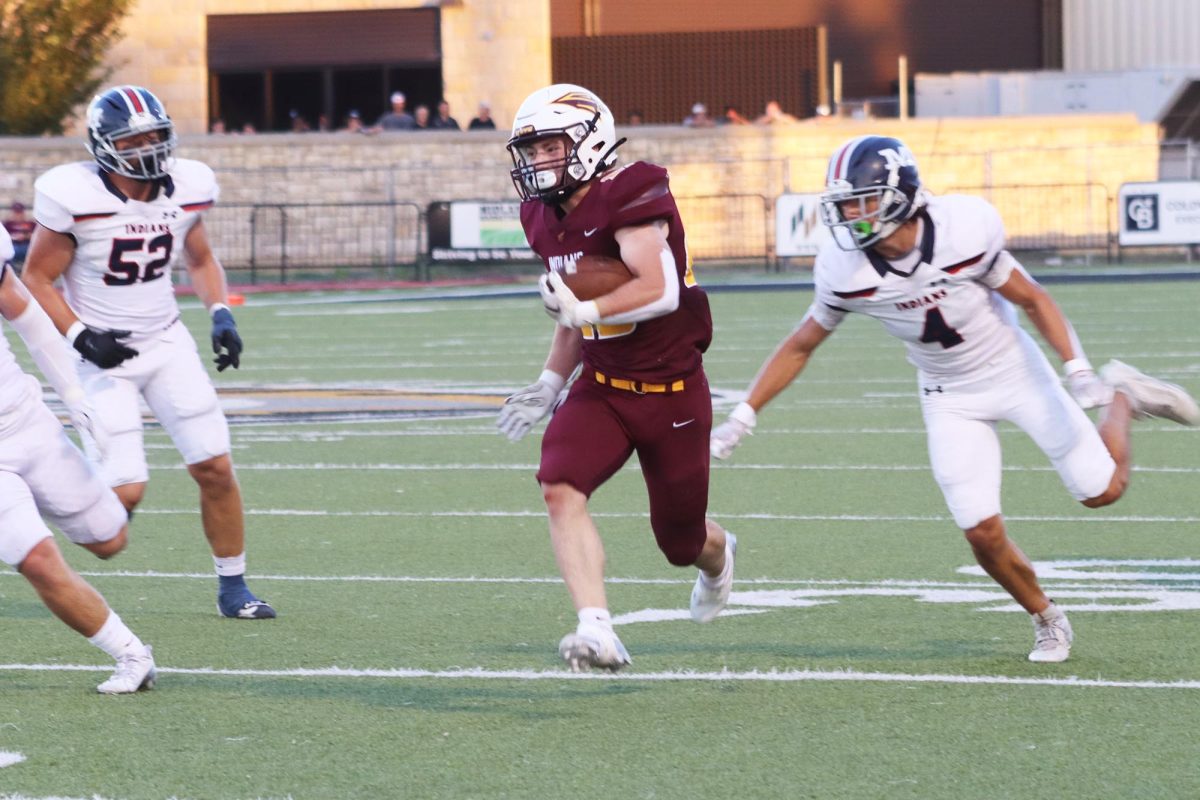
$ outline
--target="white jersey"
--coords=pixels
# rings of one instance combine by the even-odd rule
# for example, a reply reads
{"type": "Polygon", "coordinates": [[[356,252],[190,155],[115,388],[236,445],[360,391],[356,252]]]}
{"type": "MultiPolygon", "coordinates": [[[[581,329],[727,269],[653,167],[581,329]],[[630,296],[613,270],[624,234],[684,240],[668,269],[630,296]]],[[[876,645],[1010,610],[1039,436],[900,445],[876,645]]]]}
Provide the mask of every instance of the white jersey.
{"type": "Polygon", "coordinates": [[[75,237],[76,253],[64,276],[65,298],[80,319],[89,326],[133,331],[135,341],[168,328],[179,315],[172,280],[172,270],[179,259],[187,233],[199,218],[199,214],[216,203],[219,191],[212,169],[200,162],[177,158],[167,178],[159,182],[151,199],[145,202],[128,199],[93,162],[79,162],[55,167],[39,177],[35,184],[34,215],[38,223],[54,231],[75,237]]]}
{"type": "Polygon", "coordinates": [[[1005,283],[1018,264],[1004,249],[1004,228],[997,210],[981,198],[961,195],[933,196],[918,216],[922,223],[918,250],[908,257],[891,263],[873,252],[844,251],[830,241],[820,251],[814,267],[816,294],[808,315],[827,330],[832,330],[851,312],[864,313],[879,320],[888,332],[905,343],[909,359],[925,377],[949,384],[972,381],[1026,357],[1030,339],[1018,326],[1014,309],[996,290],[1005,283]]]}

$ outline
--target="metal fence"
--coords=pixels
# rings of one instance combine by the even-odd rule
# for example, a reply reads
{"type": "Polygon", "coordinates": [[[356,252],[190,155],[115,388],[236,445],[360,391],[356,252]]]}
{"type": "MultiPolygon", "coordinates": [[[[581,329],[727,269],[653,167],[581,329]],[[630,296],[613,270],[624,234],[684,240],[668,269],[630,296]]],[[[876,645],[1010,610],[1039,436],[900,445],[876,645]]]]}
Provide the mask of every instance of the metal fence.
{"type": "Polygon", "coordinates": [[[418,277],[425,250],[424,217],[421,207],[412,203],[366,203],[276,204],[218,204],[207,215],[206,225],[223,265],[240,282],[256,283],[263,281],[286,283],[321,276],[338,277],[348,271],[368,271],[378,277],[418,277]]]}
{"type": "Polygon", "coordinates": [[[1007,248],[1011,250],[1103,250],[1111,258],[1115,235],[1113,201],[1106,186],[1095,183],[1066,185],[1014,185],[954,188],[946,192],[976,195],[986,199],[997,208],[1005,226],[1007,248]]]}
{"type": "Polygon", "coordinates": [[[713,195],[675,198],[685,225],[688,252],[696,261],[768,260],[773,250],[772,234],[773,230],[772,205],[765,196],[753,194],[736,195],[713,195]]]}

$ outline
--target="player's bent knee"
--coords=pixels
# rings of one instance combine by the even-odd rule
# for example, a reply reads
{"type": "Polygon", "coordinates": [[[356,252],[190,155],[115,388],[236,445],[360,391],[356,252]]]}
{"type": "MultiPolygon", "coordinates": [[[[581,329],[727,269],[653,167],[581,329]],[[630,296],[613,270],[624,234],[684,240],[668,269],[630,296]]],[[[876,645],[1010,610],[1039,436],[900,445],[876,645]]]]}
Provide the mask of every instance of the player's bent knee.
{"type": "Polygon", "coordinates": [[[1107,489],[1101,494],[1097,496],[1085,499],[1080,501],[1085,507],[1092,508],[1099,508],[1112,504],[1122,497],[1128,485],[1128,481],[1120,476],[1115,474],[1107,489]]]}
{"type": "Polygon", "coordinates": [[[145,495],[146,483],[129,483],[113,487],[113,490],[127,511],[132,512],[142,501],[145,495]]]}
{"type": "Polygon", "coordinates": [[[542,483],[542,489],[543,499],[550,514],[564,513],[575,510],[585,505],[588,498],[568,483],[542,483]]]}
{"type": "Polygon", "coordinates": [[[187,466],[189,473],[197,483],[206,488],[226,488],[232,485],[235,480],[232,462],[230,455],[226,454],[204,460],[187,466]]]}
{"type": "Polygon", "coordinates": [[[660,543],[660,548],[671,565],[679,567],[693,566],[699,558],[703,549],[704,541],[696,542],[686,542],[660,543]]]}
{"type": "Polygon", "coordinates": [[[964,530],[965,537],[975,550],[992,550],[1001,547],[1007,539],[1005,529],[1001,517],[997,516],[990,517],[971,527],[964,530]]]}
{"type": "Polygon", "coordinates": [[[101,542],[93,542],[85,543],[81,545],[90,552],[100,558],[106,560],[118,554],[127,546],[128,540],[128,525],[122,527],[118,534],[109,540],[101,542]]]}
{"type": "Polygon", "coordinates": [[[18,572],[24,576],[30,583],[36,586],[44,586],[60,577],[65,567],[65,563],[55,541],[52,537],[47,537],[34,546],[17,567],[18,572]]]}

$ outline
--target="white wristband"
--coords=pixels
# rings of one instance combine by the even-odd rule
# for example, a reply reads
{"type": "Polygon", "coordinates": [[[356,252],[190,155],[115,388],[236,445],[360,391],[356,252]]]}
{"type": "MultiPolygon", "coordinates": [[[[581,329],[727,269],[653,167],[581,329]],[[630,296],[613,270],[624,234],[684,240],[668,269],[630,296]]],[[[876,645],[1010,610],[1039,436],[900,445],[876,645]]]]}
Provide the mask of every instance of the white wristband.
{"type": "Polygon", "coordinates": [[[599,322],[601,318],[597,303],[593,300],[581,302],[577,308],[576,313],[576,317],[580,322],[588,324],[594,324],[599,322]]]}
{"type": "Polygon", "coordinates": [[[1093,371],[1092,366],[1085,356],[1079,356],[1063,363],[1063,375],[1068,376],[1083,371],[1093,371]]]}
{"type": "Polygon", "coordinates": [[[753,429],[756,424],[756,413],[751,405],[743,401],[738,404],[730,414],[730,418],[742,424],[748,429],[753,429]]]}
{"type": "Polygon", "coordinates": [[[229,310],[229,306],[227,304],[218,302],[214,304],[208,308],[208,312],[210,315],[210,319],[218,310],[222,309],[229,310]]]}
{"type": "Polygon", "coordinates": [[[538,380],[551,388],[556,395],[565,385],[565,380],[562,376],[550,369],[544,369],[538,380]]]}
{"type": "Polygon", "coordinates": [[[77,338],[87,327],[82,321],[77,319],[68,329],[64,336],[67,342],[73,346],[77,338]]]}

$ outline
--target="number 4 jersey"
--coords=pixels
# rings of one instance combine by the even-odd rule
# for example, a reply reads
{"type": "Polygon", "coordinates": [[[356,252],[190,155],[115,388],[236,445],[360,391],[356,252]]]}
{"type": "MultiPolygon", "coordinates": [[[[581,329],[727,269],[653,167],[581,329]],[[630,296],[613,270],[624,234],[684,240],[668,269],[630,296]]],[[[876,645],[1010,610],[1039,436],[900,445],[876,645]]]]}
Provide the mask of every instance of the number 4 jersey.
{"type": "Polygon", "coordinates": [[[918,214],[921,224],[917,249],[905,258],[890,262],[872,251],[842,251],[831,241],[820,251],[814,267],[816,294],[808,315],[827,330],[833,330],[850,311],[866,314],[880,321],[886,330],[906,344],[909,360],[928,378],[951,384],[978,378],[1022,358],[1027,338],[1017,325],[1014,308],[997,291],[1020,266],[1004,249],[1004,229],[998,212],[987,201],[967,195],[934,196],[918,214]]]}
{"type": "Polygon", "coordinates": [[[64,275],[64,293],[69,304],[84,323],[97,328],[131,330],[135,339],[166,329],[179,315],[171,275],[188,233],[203,211],[215,204],[219,191],[213,172],[205,163],[178,158],[167,177],[157,182],[149,201],[129,200],[93,162],[79,162],[52,168],[36,180],[34,214],[37,222],[48,229],[73,237],[76,243],[75,257],[64,275]]]}

